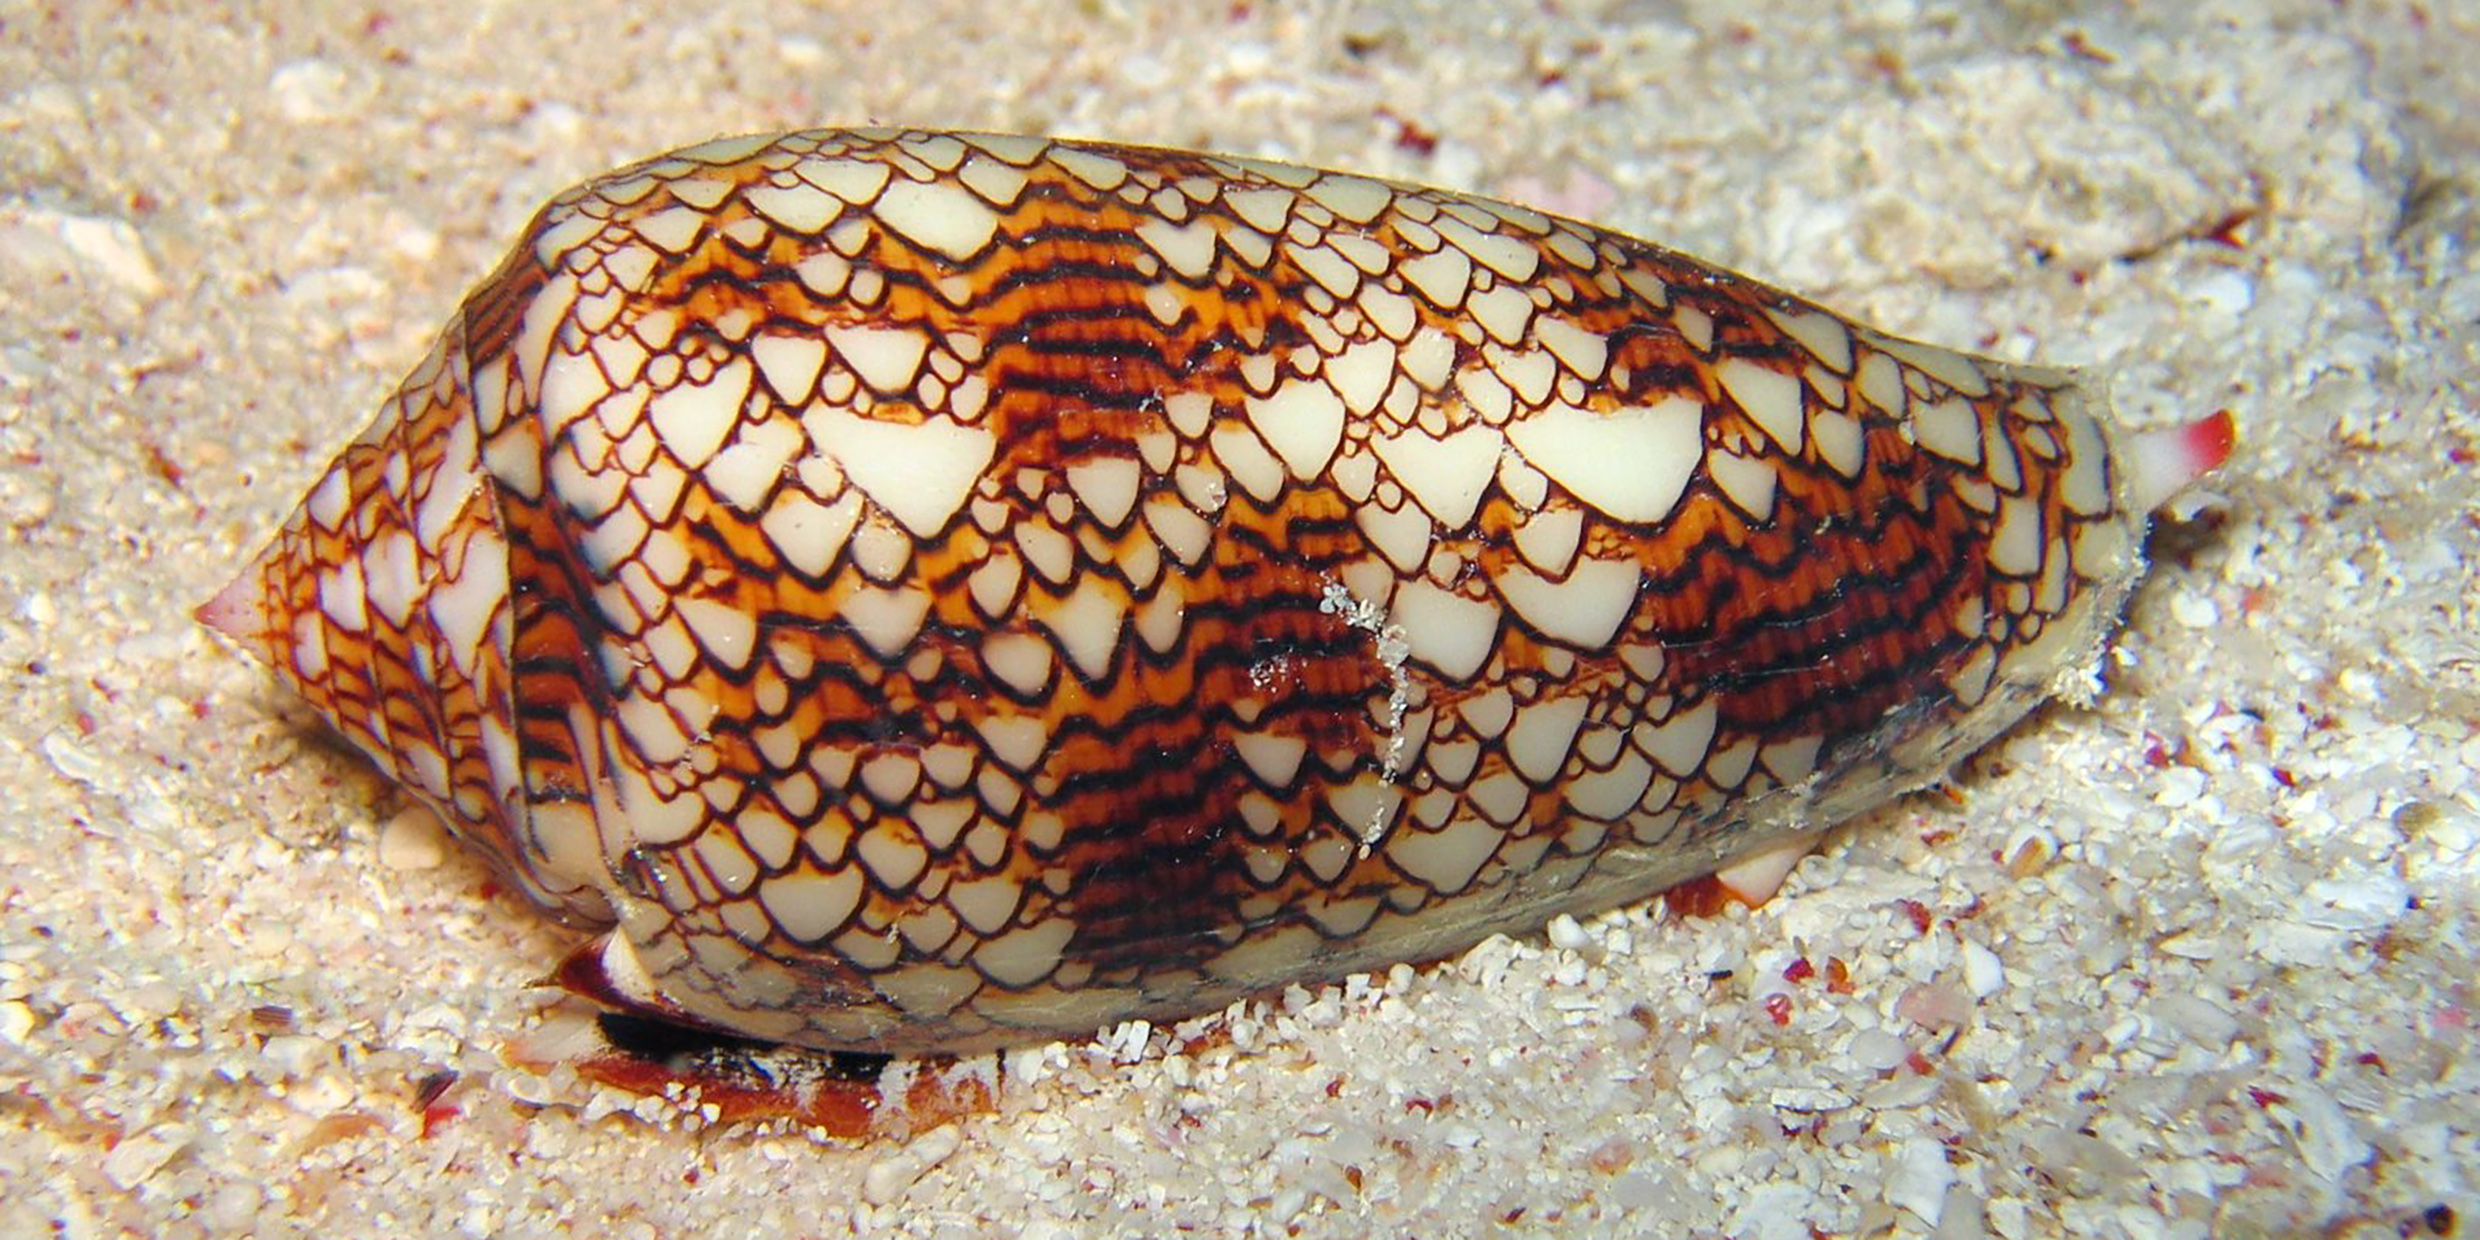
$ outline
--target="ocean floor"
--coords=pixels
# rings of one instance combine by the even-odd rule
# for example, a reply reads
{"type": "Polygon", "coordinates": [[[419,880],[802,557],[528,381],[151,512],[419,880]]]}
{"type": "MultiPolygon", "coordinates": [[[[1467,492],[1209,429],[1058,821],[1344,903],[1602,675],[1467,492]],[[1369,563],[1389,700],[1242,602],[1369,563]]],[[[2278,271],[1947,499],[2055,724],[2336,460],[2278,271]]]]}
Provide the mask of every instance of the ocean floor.
{"type": "Polygon", "coordinates": [[[1550,0],[1533,3],[755,3],[48,5],[0,0],[0,1014],[0,1234],[15,1236],[1372,1236],[2436,1236],[2480,1228],[2480,75],[2480,11],[2467,4],[1550,0]],[[570,943],[188,615],[256,547],[548,194],[609,165],[725,132],[870,121],[1062,133],[1252,153],[1491,193],[1615,226],[1781,283],[1891,330],[1977,351],[2099,368],[2131,426],[2233,412],[2240,453],[2181,519],[2165,525],[2093,706],[2044,709],[1934,790],[1853,823],[1761,910],[1683,921],[1653,904],[1484,945],[1458,960],[1247,1004],[1183,1031],[1136,1028],[1008,1056],[995,1113],[861,1145],[739,1124],[512,1067],[502,1056],[561,1002],[534,984],[570,943]]]}

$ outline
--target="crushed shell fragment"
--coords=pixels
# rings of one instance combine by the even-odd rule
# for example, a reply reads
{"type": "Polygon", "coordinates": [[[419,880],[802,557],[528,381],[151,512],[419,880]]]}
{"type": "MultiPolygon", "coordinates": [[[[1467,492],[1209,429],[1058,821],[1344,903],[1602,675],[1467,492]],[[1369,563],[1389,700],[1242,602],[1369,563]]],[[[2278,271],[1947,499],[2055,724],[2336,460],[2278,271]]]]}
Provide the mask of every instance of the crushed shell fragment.
{"type": "Polygon", "coordinates": [[[605,1001],[672,1020],[812,1047],[958,1053],[1200,1012],[1252,991],[1428,957],[1712,875],[1765,886],[1808,833],[1939,775],[2088,667],[2139,571],[2145,506],[2228,452],[2227,418],[2152,452],[2119,439],[2077,377],[1894,340],[1736,275],[1598,228],[1458,194],[1214,155],[974,134],[820,130],[707,144],[617,171],[558,196],[252,565],[202,611],[545,906],[610,930],[560,974],[605,1001]]]}

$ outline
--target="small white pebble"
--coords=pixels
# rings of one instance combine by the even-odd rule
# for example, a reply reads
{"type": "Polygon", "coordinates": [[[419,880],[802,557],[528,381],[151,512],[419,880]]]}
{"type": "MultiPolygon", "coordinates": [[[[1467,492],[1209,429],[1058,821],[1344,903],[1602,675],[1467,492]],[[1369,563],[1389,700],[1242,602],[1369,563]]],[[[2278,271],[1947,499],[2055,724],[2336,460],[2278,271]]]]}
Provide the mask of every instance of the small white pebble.
{"type": "Polygon", "coordinates": [[[2173,766],[2162,771],[2157,781],[2158,787],[2153,799],[2157,805],[2170,808],[2182,807],[2194,803],[2203,795],[2207,781],[2204,772],[2191,767],[2173,766]]]}
{"type": "Polygon", "coordinates": [[[1629,1211],[1649,1211],[1674,1207],[1677,1190],[1675,1181],[1665,1168],[1639,1166],[1622,1175],[1610,1185],[1609,1196],[1613,1203],[1629,1211]]]}
{"type": "Polygon", "coordinates": [[[103,1158],[102,1169],[104,1176],[118,1188],[127,1191],[151,1178],[174,1156],[190,1143],[193,1134],[183,1125],[166,1123],[122,1140],[103,1158]]]}
{"type": "Polygon", "coordinates": [[[889,1205],[898,1200],[928,1171],[954,1153],[962,1140],[951,1125],[926,1134],[901,1151],[873,1162],[864,1175],[863,1198],[872,1205],[889,1205]]]}
{"type": "Polygon", "coordinates": [[[307,59],[290,62],[277,68],[269,79],[268,88],[284,118],[299,124],[336,119],[345,109],[349,77],[341,67],[323,60],[307,59]]]}
{"type": "Polygon", "coordinates": [[[118,218],[65,215],[60,218],[60,236],[69,251],[110,282],[145,300],[161,296],[166,289],[136,227],[118,218]]]}
{"type": "Polygon", "coordinates": [[[565,103],[551,102],[536,108],[525,121],[529,141],[551,140],[572,141],[581,136],[585,128],[585,118],[579,110],[565,103]]]}
{"type": "Polygon", "coordinates": [[[1331,988],[1321,988],[1314,999],[1295,1014],[1310,1028],[1330,1028],[1340,1024],[1343,1016],[1343,1009],[1331,988]]]}
{"type": "Polygon", "coordinates": [[[2142,1022],[2134,1013],[2124,1013],[2113,1021],[2103,1032],[2103,1039],[2111,1048],[2123,1048],[2142,1031],[2142,1022]]]}
{"type": "Polygon", "coordinates": [[[1431,155],[1431,167],[1428,179],[1440,184],[1457,185],[1472,184],[1480,178],[1487,164],[1478,149],[1469,144],[1452,139],[1443,139],[1437,146],[1431,155]]]}
{"type": "Polygon", "coordinates": [[[1592,944],[1591,937],[1573,916],[1563,913],[1551,919],[1546,928],[1549,941],[1556,947],[1569,951],[1582,951],[1592,944]]]}
{"type": "Polygon", "coordinates": [[[2343,878],[2321,879],[2311,883],[2306,890],[2307,905],[2298,911],[2299,919],[2312,926],[2345,931],[2373,931],[2390,925],[2408,910],[2412,891],[2406,883],[2390,875],[2370,874],[2343,878]]]}
{"type": "Polygon", "coordinates": [[[379,858],[383,866],[396,870],[422,870],[437,867],[445,858],[445,834],[435,815],[426,807],[414,806],[397,813],[382,826],[378,841],[379,858]]]}
{"type": "Polygon", "coordinates": [[[0,1003],[0,1039],[14,1045],[24,1046],[36,1023],[32,1010],[24,1002],[13,999],[0,1003]]]}
{"type": "Polygon", "coordinates": [[[1231,77],[1244,80],[1258,77],[1271,62],[1272,52],[1266,45],[1258,41],[1242,40],[1224,44],[1222,69],[1231,77]]]}
{"type": "Polygon", "coordinates": [[[63,86],[46,84],[28,87],[0,102],[0,118],[16,123],[29,120],[78,121],[83,115],[77,94],[63,86]]]}
{"type": "MultiPolygon", "coordinates": [[[[0,471],[0,527],[20,529],[41,523],[51,515],[58,503],[53,486],[47,481],[30,477],[31,471],[0,471]]],[[[0,347],[0,388],[27,391],[39,386],[49,367],[40,363],[29,366],[21,365],[22,350],[0,347]]]]}
{"type": "Polygon", "coordinates": [[[252,1233],[263,1199],[263,1192],[256,1183],[246,1180],[231,1180],[218,1185],[207,1194],[199,1210],[199,1217],[213,1234],[239,1235],[252,1233]]]}
{"type": "Polygon", "coordinates": [[[2227,1046],[2239,1032],[2238,1022],[2218,1005],[2199,995],[2172,992],[2157,996],[2149,1011],[2156,1020],[2199,1046],[2217,1051],[2227,1046]]]}
{"type": "Polygon", "coordinates": [[[2253,304],[2255,292],[2252,280],[2243,272],[2228,267],[2205,274],[2189,282],[2184,292],[2195,303],[2218,313],[2234,316],[2244,312],[2253,304]]]}
{"type": "Polygon", "coordinates": [[[247,951],[254,955],[271,957],[281,954],[292,946],[297,935],[291,925],[271,920],[256,922],[245,932],[244,944],[247,951]]]}
{"type": "Polygon", "coordinates": [[[1132,1063],[1142,1058],[1151,1033],[1151,1024],[1143,1020],[1130,1020],[1108,1030],[1099,1041],[1099,1046],[1113,1062],[1132,1063]]]}
{"type": "Polygon", "coordinates": [[[1987,1203],[1987,1220],[1990,1226],[1999,1236],[2013,1240],[2030,1234],[2029,1206],[2022,1199],[2001,1197],[1987,1203]]]}
{"type": "Polygon", "coordinates": [[[1922,1106],[1940,1095],[1945,1087],[1937,1076],[1903,1073],[1872,1085],[1863,1092],[1858,1104],[1868,1111],[1893,1111],[1922,1106]]]}
{"type": "Polygon", "coordinates": [[[159,979],[151,979],[128,988],[115,1002],[116,1011],[133,1023],[150,1023],[178,1012],[180,1004],[179,994],[171,985],[159,979]]]}
{"type": "Polygon", "coordinates": [[[1855,1100],[1844,1091],[1823,1086],[1784,1086],[1771,1089],[1768,1101],[1775,1109],[1800,1114],[1818,1114],[1836,1112],[1850,1107],[1855,1100]]]}
{"type": "Polygon", "coordinates": [[[1943,1029],[1959,1025],[1969,1013],[1971,1007],[1950,980],[1940,979],[1912,986],[1899,997],[1895,1005],[1894,1014],[1925,1029],[1943,1029]]]}
{"type": "Polygon", "coordinates": [[[2285,1101],[2268,1106],[2268,1112],[2290,1130],[2302,1161],[2312,1173],[2328,1183],[2338,1181],[2346,1171],[2370,1161],[2374,1149],[2347,1111],[2326,1093],[2304,1082],[2292,1081],[2284,1084],[2285,1101]]]}
{"type": "Polygon", "coordinates": [[[1965,940],[1962,945],[1962,961],[1966,983],[1976,997],[1986,999],[2003,989],[2006,980],[2003,963],[1996,953],[1978,942],[1965,940]]]}
{"type": "Polygon", "coordinates": [[[1889,1204],[1914,1214],[1930,1227],[1936,1227],[1942,1215],[1947,1193],[1957,1176],[1940,1143],[1929,1138],[1913,1138],[1893,1151],[1885,1184],[1885,1199],[1889,1204]]]}
{"type": "Polygon", "coordinates": [[[403,256],[418,261],[427,261],[436,257],[441,249],[441,236],[437,230],[404,220],[394,220],[387,240],[390,247],[403,256]]]}
{"type": "Polygon", "coordinates": [[[301,1079],[334,1058],[334,1048],[323,1039],[305,1034],[286,1034],[269,1038],[260,1050],[260,1056],[276,1080],[301,1079]]]}
{"type": "Polygon", "coordinates": [[[2020,879],[2029,878],[2042,873],[2059,853],[2059,842],[2056,835],[2043,827],[2017,827],[2001,851],[2003,864],[2010,876],[2020,879]]]}
{"type": "Polygon", "coordinates": [[[1171,83],[1175,71],[1159,57],[1138,53],[1121,59],[1117,67],[1117,76],[1121,82],[1140,91],[1149,91],[1159,89],[1171,83]]]}
{"type": "Polygon", "coordinates": [[[91,786],[98,784],[105,775],[105,765],[92,749],[74,740],[65,732],[56,730],[45,735],[40,746],[56,771],[70,780],[91,786]]]}
{"type": "Polygon", "coordinates": [[[910,1146],[910,1151],[930,1166],[941,1164],[961,1147],[962,1135],[954,1125],[947,1125],[933,1130],[916,1139],[910,1146]]]}
{"type": "Polygon", "coordinates": [[[1904,1062],[1910,1050],[1904,1040],[1884,1030],[1872,1028],[1861,1030],[1854,1035],[1847,1052],[1852,1060],[1865,1068],[1875,1071],[1887,1071],[1904,1062]]]}
{"type": "Polygon", "coordinates": [[[2211,629],[2220,623],[2219,609],[2213,600],[2200,594],[2182,591],[2171,598],[2170,607],[2174,619],[2184,626],[2193,629],[2211,629]]]}
{"type": "Polygon", "coordinates": [[[488,1203],[475,1202],[470,1204],[459,1214],[457,1226],[460,1233],[478,1240],[483,1240],[499,1233],[500,1213],[488,1203]]]}

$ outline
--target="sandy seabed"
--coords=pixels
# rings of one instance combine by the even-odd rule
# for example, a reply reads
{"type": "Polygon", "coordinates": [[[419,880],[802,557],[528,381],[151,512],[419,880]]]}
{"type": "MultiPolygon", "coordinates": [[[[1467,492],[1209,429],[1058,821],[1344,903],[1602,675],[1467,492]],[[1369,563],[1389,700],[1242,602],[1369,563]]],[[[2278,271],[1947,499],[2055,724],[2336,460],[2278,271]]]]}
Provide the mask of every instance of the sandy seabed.
{"type": "Polygon", "coordinates": [[[2480,1028],[2473,905],[2480,868],[2480,413],[2480,15],[2467,3],[1963,4],[1910,0],[1081,4],[808,5],[43,5],[0,0],[0,779],[0,1234],[13,1236],[1470,1235],[2404,1236],[2480,1228],[2480,1028]],[[997,1113],[858,1147],[739,1125],[511,1068],[500,1056],[555,1000],[530,986],[567,943],[188,618],[362,421],[546,195],[608,165],[722,132],[869,121],[1062,133],[1262,154],[1508,196],[1705,254],[1902,333],[1998,355],[2098,366],[2134,426],[2232,410],[2243,446],[2192,519],[2163,530],[2096,706],[2044,710],[1930,794],[1854,823],[1762,910],[1685,923],[1647,907],[1217,1016],[1205,1053],[1141,1028],[1011,1056],[997,1113]]]}

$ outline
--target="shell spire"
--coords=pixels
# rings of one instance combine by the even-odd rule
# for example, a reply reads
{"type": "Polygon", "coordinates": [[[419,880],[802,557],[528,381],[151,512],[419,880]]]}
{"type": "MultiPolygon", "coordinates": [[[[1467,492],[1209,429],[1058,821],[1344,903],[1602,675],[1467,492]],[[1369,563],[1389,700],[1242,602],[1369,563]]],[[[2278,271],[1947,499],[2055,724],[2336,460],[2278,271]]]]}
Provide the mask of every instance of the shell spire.
{"type": "Polygon", "coordinates": [[[956,1053],[1192,1014],[1254,991],[1426,958],[1708,877],[1762,891],[1813,832],[1932,779],[2088,670],[2141,571],[2146,508],[2228,454],[2229,418],[2130,441],[2080,376],[1902,341],[1667,249],[1504,202],[1220,155],[984,134],[820,130],[720,140],[621,169],[558,196],[242,579],[201,609],[548,906],[613,928],[570,958],[560,978],[591,998],[665,1019],[817,1048],[956,1053]]]}
{"type": "Polygon", "coordinates": [[[598,895],[548,881],[544,857],[524,855],[523,831],[532,814],[518,788],[508,640],[511,570],[497,502],[499,484],[479,465],[461,316],[358,437],[339,454],[265,548],[195,616],[265,664],[380,769],[427,803],[521,888],[563,913],[606,919],[609,907],[598,895]]]}

